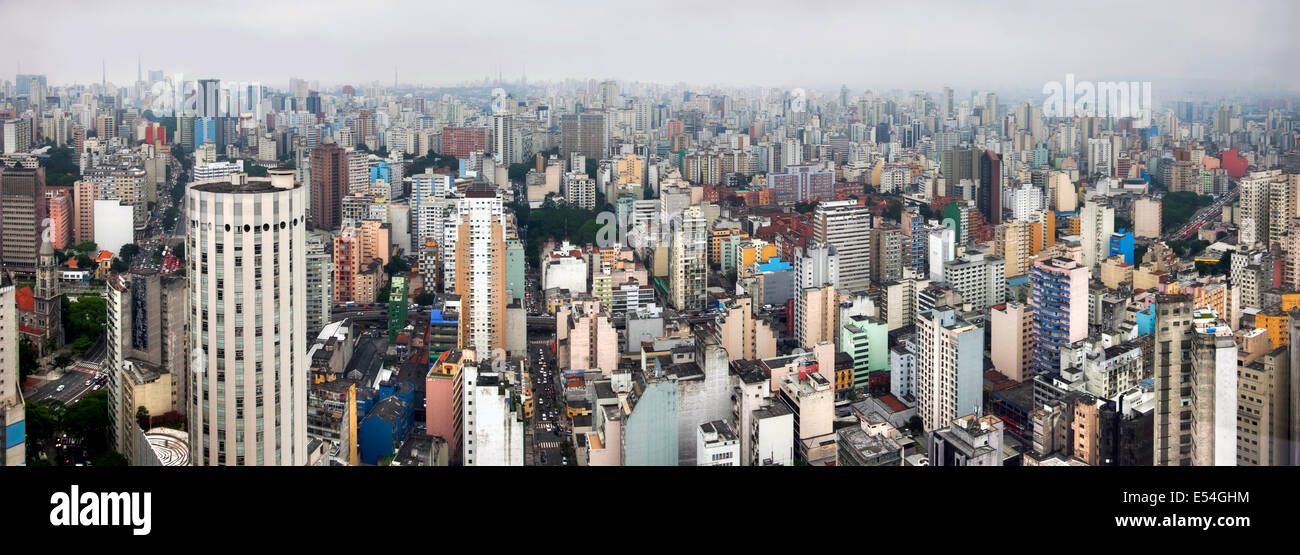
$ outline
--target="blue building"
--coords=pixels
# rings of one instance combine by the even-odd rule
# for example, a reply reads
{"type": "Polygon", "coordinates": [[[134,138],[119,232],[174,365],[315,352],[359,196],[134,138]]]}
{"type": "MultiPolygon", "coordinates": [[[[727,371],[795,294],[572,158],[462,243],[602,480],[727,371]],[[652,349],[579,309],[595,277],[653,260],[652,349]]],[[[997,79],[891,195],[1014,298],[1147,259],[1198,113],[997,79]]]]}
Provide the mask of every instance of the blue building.
{"type": "Polygon", "coordinates": [[[362,464],[375,465],[383,458],[395,453],[395,448],[405,437],[411,426],[411,406],[399,397],[391,396],[378,402],[358,427],[358,445],[362,464]]]}
{"type": "Polygon", "coordinates": [[[368,395],[358,397],[358,414],[365,414],[358,427],[358,446],[363,464],[376,464],[381,459],[394,453],[396,446],[406,438],[413,426],[414,416],[415,390],[411,383],[387,379],[368,395]]]}
{"type": "Polygon", "coordinates": [[[194,144],[196,149],[206,143],[211,142],[216,143],[216,133],[217,121],[211,117],[195,118],[194,144]]]}
{"type": "Polygon", "coordinates": [[[380,161],[374,166],[370,167],[370,182],[373,183],[381,179],[385,182],[390,184],[392,183],[391,168],[387,162],[380,161]]]}
{"type": "Polygon", "coordinates": [[[1155,315],[1155,305],[1154,303],[1141,310],[1137,311],[1136,316],[1136,320],[1139,335],[1154,333],[1155,315]]]}
{"type": "Polygon", "coordinates": [[[1108,256],[1124,255],[1124,263],[1134,265],[1134,233],[1125,229],[1120,229],[1119,231],[1112,233],[1109,242],[1108,256]]]}

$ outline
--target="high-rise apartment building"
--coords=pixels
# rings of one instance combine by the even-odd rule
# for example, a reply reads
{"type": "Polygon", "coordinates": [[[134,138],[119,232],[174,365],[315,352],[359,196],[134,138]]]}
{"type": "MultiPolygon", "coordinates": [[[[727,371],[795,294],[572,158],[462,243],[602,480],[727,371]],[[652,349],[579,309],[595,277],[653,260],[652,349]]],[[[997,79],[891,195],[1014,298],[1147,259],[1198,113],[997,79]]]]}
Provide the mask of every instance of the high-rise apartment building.
{"type": "Polygon", "coordinates": [[[187,411],[193,464],[198,465],[303,465],[307,463],[307,399],[306,270],[305,188],[295,182],[293,170],[269,170],[269,179],[234,176],[231,181],[196,182],[188,188],[185,206],[190,304],[192,308],[189,339],[192,372],[187,386],[193,394],[187,411]]]}
{"type": "Polygon", "coordinates": [[[106,292],[108,314],[105,339],[105,364],[108,376],[110,445],[132,464],[137,464],[147,456],[141,452],[138,437],[142,432],[137,424],[137,414],[142,406],[150,416],[161,416],[171,411],[184,412],[187,407],[188,366],[190,362],[186,329],[189,313],[186,279],[145,271],[108,276],[106,292]]]}
{"type": "Polygon", "coordinates": [[[1213,312],[1203,309],[1194,309],[1192,317],[1191,364],[1191,430],[1192,464],[1196,466],[1233,466],[1237,464],[1239,422],[1238,417],[1238,385],[1237,346],[1231,328],[1213,312]]]}
{"type": "Polygon", "coordinates": [[[332,254],[333,238],[329,232],[314,230],[308,232],[306,240],[306,303],[307,311],[306,324],[308,337],[314,337],[332,321],[334,264],[332,254]]]}
{"type": "Polygon", "coordinates": [[[1161,233],[1162,215],[1162,199],[1157,197],[1142,197],[1134,200],[1132,221],[1134,228],[1134,235],[1138,238],[1159,238],[1161,233]]]}
{"type": "Polygon", "coordinates": [[[709,236],[707,224],[698,206],[691,206],[680,213],[680,219],[674,217],[669,256],[669,291],[671,305],[680,310],[699,310],[704,308],[706,298],[709,236]]]}
{"type": "Polygon", "coordinates": [[[488,151],[488,127],[444,127],[442,131],[442,145],[441,154],[454,157],[458,159],[468,159],[471,153],[488,151]]]}
{"type": "Polygon", "coordinates": [[[1034,314],[1032,337],[1031,373],[1060,372],[1060,348],[1087,337],[1089,299],[1088,295],[1089,269],[1070,258],[1054,257],[1035,261],[1030,272],[1031,291],[1029,304],[1034,314]]]}
{"type": "Polygon", "coordinates": [[[866,291],[870,285],[871,255],[871,214],[867,208],[853,200],[820,202],[815,210],[813,219],[814,229],[813,239],[820,243],[825,243],[835,247],[839,254],[839,279],[835,286],[838,291],[866,291]]]}
{"type": "Polygon", "coordinates": [[[926,430],[936,430],[962,415],[981,414],[982,404],[984,331],[982,326],[970,323],[958,317],[954,309],[944,306],[919,313],[916,318],[917,380],[918,413],[926,430]]]}
{"type": "Polygon", "coordinates": [[[26,463],[25,408],[20,386],[18,309],[15,294],[16,288],[7,275],[0,274],[0,450],[0,466],[22,466],[26,463]]]}
{"type": "Polygon", "coordinates": [[[979,189],[977,199],[977,209],[983,214],[989,225],[996,225],[1002,222],[1002,171],[1001,167],[1002,159],[1001,155],[987,149],[980,157],[979,166],[979,189]]]}
{"type": "Polygon", "coordinates": [[[462,350],[472,349],[480,361],[494,356],[495,351],[506,349],[505,313],[508,300],[505,283],[506,271],[506,224],[502,201],[494,187],[479,183],[470,186],[456,204],[454,254],[454,290],[461,298],[459,346],[462,350]]]}
{"type": "Polygon", "coordinates": [[[589,159],[600,160],[605,159],[609,141],[609,133],[605,113],[583,113],[581,114],[565,114],[560,117],[560,150],[561,158],[569,160],[575,152],[589,159]]]}
{"type": "Polygon", "coordinates": [[[339,228],[342,222],[342,199],[348,192],[347,153],[336,144],[326,143],[311,151],[311,221],[310,225],[313,229],[332,230],[339,228]]]}
{"type": "Polygon", "coordinates": [[[73,202],[74,206],[73,227],[73,240],[74,244],[90,241],[94,241],[94,234],[95,214],[94,209],[95,201],[99,199],[99,188],[97,184],[89,181],[81,180],[74,183],[73,188],[73,202]]]}
{"type": "Polygon", "coordinates": [[[982,312],[991,306],[1002,303],[1006,299],[1007,289],[1005,262],[1001,257],[980,254],[973,255],[945,263],[943,269],[943,280],[955,291],[961,294],[963,302],[971,304],[971,309],[982,312]]]}
{"type": "Polygon", "coordinates": [[[506,166],[523,162],[522,154],[517,147],[518,146],[513,116],[506,114],[495,114],[493,118],[493,151],[498,157],[497,163],[506,166]]]}
{"type": "Polygon", "coordinates": [[[1115,230],[1114,225],[1114,209],[1102,199],[1088,199],[1079,213],[1080,234],[1082,242],[1083,265],[1090,269],[1094,268],[1107,257],[1110,239],[1115,230]]]}
{"type": "Polygon", "coordinates": [[[374,220],[364,220],[352,226],[346,226],[333,237],[333,269],[332,282],[334,303],[354,302],[367,304],[382,301],[375,297],[384,284],[382,279],[367,279],[367,274],[373,275],[384,272],[383,268],[389,261],[390,241],[388,225],[374,220]]]}
{"type": "Polygon", "coordinates": [[[37,265],[38,251],[42,241],[42,224],[46,216],[45,168],[25,169],[0,166],[0,269],[23,274],[34,274],[37,265]]]}

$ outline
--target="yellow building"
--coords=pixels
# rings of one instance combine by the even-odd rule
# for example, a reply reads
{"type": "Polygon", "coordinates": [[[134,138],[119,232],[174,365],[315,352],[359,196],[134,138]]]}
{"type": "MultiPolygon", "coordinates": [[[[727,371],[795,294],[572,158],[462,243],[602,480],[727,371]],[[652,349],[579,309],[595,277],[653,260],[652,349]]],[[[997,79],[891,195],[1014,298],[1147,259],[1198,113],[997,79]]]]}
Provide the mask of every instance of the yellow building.
{"type": "Polygon", "coordinates": [[[1273,349],[1278,347],[1289,345],[1289,315],[1285,312],[1270,314],[1261,312],[1255,315],[1255,328],[1265,329],[1273,349]]]}
{"type": "Polygon", "coordinates": [[[1120,284],[1126,283],[1131,285],[1133,282],[1133,266],[1123,262],[1123,255],[1117,255],[1108,258],[1103,261],[1101,265],[1101,282],[1109,289],[1115,290],[1119,288],[1120,284]]]}

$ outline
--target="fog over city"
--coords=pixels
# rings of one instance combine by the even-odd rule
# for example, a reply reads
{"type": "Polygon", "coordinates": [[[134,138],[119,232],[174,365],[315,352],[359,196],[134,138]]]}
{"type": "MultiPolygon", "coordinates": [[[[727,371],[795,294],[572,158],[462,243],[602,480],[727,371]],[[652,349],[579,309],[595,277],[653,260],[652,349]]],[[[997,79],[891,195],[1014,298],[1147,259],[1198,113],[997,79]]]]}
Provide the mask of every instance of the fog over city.
{"type": "Polygon", "coordinates": [[[285,2],[236,1],[184,6],[174,2],[140,1],[67,1],[54,34],[47,3],[5,1],[0,6],[0,46],[5,72],[48,74],[51,83],[98,82],[102,77],[121,86],[135,81],[138,57],[144,70],[263,83],[282,88],[293,75],[326,84],[394,83],[421,85],[449,85],[488,78],[537,82],[575,78],[705,85],[750,85],[831,90],[843,83],[853,88],[988,88],[1034,94],[1044,83],[1074,73],[1081,79],[1153,81],[1166,95],[1198,90],[1271,92],[1295,90],[1300,84],[1294,56],[1300,41],[1290,27],[1300,13],[1300,3],[1284,0],[1158,2],[1137,6],[1119,0],[1064,4],[1024,1],[865,2],[762,0],[714,2],[672,1],[657,5],[633,2],[577,1],[538,3],[529,1],[400,3],[389,0],[285,2]]]}

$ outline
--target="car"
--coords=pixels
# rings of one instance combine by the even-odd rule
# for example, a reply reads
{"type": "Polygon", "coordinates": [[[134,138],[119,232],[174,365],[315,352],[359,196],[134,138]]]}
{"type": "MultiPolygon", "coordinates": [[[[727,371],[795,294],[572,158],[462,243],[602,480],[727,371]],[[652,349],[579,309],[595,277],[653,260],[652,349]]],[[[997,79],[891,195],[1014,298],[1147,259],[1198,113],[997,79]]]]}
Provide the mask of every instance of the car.
{"type": "Polygon", "coordinates": [[[56,392],[62,392],[66,387],[66,385],[61,384],[56,388],[56,392]]]}
{"type": "Polygon", "coordinates": [[[92,380],[86,380],[84,384],[84,385],[89,386],[92,384],[92,380]]]}

